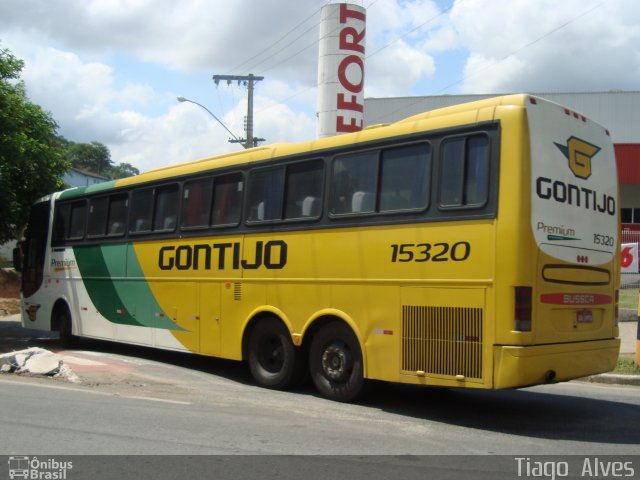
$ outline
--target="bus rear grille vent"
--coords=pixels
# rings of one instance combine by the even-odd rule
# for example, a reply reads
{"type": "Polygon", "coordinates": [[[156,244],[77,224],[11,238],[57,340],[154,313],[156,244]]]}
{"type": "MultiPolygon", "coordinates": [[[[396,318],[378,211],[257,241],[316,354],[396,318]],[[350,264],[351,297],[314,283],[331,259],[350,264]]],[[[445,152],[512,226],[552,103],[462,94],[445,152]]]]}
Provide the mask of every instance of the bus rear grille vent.
{"type": "Polygon", "coordinates": [[[233,292],[233,296],[234,300],[239,301],[241,300],[242,294],[241,284],[239,283],[234,283],[233,286],[234,290],[233,292]]]}
{"type": "Polygon", "coordinates": [[[483,308],[474,308],[419,306],[402,306],[402,369],[404,373],[414,373],[421,371],[427,374],[450,376],[455,377],[461,375],[466,378],[481,379],[483,374],[482,356],[483,348],[483,308]]]}

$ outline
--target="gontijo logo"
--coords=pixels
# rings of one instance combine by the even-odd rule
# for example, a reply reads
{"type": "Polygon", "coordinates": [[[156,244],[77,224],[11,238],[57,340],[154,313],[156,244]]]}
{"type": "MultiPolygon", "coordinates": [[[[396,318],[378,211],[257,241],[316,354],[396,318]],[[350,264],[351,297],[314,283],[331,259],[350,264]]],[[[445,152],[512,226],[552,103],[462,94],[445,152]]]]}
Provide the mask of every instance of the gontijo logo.
{"type": "Polygon", "coordinates": [[[582,179],[588,179],[591,174],[591,160],[602,148],[573,136],[567,140],[567,145],[563,145],[553,142],[568,160],[570,169],[575,176],[582,179]]]}
{"type": "MultiPolygon", "coordinates": [[[[536,194],[540,199],[553,201],[575,207],[579,207],[601,213],[605,213],[613,218],[616,214],[616,200],[613,196],[606,193],[601,193],[588,187],[553,179],[548,177],[541,176],[536,178],[536,194]]],[[[585,180],[591,176],[592,172],[591,160],[602,148],[573,136],[570,136],[566,145],[553,142],[568,160],[568,166],[575,177],[585,180]]]]}

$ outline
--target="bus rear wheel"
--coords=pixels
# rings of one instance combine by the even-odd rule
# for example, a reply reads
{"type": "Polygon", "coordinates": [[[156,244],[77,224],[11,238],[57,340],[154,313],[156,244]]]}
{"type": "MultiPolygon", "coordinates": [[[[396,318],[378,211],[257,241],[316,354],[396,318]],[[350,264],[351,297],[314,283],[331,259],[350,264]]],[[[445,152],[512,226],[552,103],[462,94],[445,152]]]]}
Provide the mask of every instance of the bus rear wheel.
{"type": "Polygon", "coordinates": [[[263,387],[274,389],[286,389],[298,382],[304,372],[304,365],[296,348],[292,343],[289,331],[279,319],[270,317],[260,321],[252,330],[248,342],[248,361],[250,371],[257,384],[263,387]]]}
{"type": "Polygon", "coordinates": [[[358,339],[349,326],[341,322],[331,322],[321,328],[315,335],[311,344],[309,361],[311,377],[318,391],[326,398],[343,402],[349,402],[355,400],[363,391],[365,382],[363,371],[363,363],[361,349],[358,339]]]}

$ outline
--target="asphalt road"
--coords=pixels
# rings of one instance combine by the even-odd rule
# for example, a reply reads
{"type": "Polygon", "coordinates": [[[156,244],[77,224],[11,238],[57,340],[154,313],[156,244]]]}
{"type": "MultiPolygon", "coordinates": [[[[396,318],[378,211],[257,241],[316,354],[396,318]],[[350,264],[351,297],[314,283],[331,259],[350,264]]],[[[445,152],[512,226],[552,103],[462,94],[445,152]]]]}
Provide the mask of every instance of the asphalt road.
{"type": "Polygon", "coordinates": [[[493,392],[473,392],[457,390],[438,391],[392,386],[379,386],[363,404],[352,405],[335,403],[317,397],[311,391],[275,392],[254,387],[232,378],[217,378],[197,395],[178,395],[181,399],[162,397],[156,392],[105,391],[95,387],[67,385],[60,382],[2,376],[0,380],[0,426],[5,454],[245,454],[374,455],[477,454],[576,455],[637,454],[640,443],[640,389],[636,387],[603,386],[577,382],[515,391],[493,392]]]}

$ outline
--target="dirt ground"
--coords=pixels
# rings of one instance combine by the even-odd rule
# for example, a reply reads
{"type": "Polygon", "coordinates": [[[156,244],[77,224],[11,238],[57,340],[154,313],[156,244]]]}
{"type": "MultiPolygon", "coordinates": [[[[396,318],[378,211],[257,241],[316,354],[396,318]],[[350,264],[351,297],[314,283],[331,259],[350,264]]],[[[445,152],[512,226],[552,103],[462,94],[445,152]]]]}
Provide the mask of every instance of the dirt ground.
{"type": "Polygon", "coordinates": [[[12,315],[20,312],[20,302],[19,298],[20,292],[20,275],[12,270],[0,269],[0,315],[12,315]]]}

